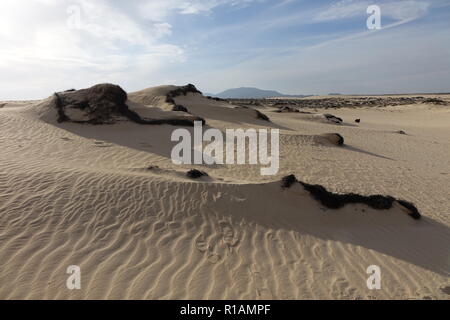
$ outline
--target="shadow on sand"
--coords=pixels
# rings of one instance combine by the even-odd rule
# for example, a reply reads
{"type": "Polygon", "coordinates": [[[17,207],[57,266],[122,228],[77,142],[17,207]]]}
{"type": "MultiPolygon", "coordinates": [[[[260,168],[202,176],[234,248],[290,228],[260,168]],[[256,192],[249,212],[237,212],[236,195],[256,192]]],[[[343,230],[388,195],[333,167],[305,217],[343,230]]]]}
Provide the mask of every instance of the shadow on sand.
{"type": "MultiPolygon", "coordinates": [[[[435,220],[425,217],[416,221],[396,207],[389,210],[377,210],[361,205],[334,210],[324,208],[308,194],[300,191],[300,187],[292,189],[284,190],[280,186],[272,184],[256,185],[233,186],[233,192],[239,194],[244,201],[236,203],[227,199],[222,199],[228,210],[230,217],[225,218],[234,220],[239,224],[243,221],[252,222],[270,229],[282,229],[296,232],[300,237],[307,234],[328,241],[334,241],[362,247],[384,254],[445,276],[450,276],[450,228],[435,220]],[[258,208],[265,208],[258,212],[250,205],[258,202],[258,208]]],[[[369,266],[364,265],[364,270],[369,266]]],[[[336,258],[330,255],[330,259],[336,258]]]]}

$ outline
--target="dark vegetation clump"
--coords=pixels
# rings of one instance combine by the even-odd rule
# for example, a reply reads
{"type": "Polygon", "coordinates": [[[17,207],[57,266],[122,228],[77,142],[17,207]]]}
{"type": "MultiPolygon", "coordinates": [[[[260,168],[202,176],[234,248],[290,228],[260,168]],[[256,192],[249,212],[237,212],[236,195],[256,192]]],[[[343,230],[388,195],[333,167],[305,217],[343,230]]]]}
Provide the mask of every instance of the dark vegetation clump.
{"type": "Polygon", "coordinates": [[[202,94],[202,92],[197,89],[193,84],[188,84],[188,85],[180,87],[174,90],[170,91],[167,95],[168,98],[174,98],[183,95],[187,95],[187,93],[195,93],[202,94]]]}
{"type": "Polygon", "coordinates": [[[215,97],[207,96],[206,98],[208,99],[217,101],[222,102],[228,102],[228,100],[217,97],[215,97]]]}
{"type": "Polygon", "coordinates": [[[136,123],[150,125],[162,125],[164,124],[178,126],[194,126],[194,121],[200,121],[204,124],[205,120],[199,117],[194,119],[183,117],[176,117],[165,119],[156,119],[142,118],[139,114],[134,111],[129,109],[126,103],[127,99],[127,94],[123,89],[116,85],[108,84],[100,84],[87,89],[59,93],[55,93],[53,103],[58,112],[58,122],[62,122],[69,121],[79,123],[102,124],[109,124],[115,122],[116,117],[123,116],[136,123]],[[75,109],[79,111],[76,119],[71,119],[66,112],[69,109],[75,109]]]}
{"type": "Polygon", "coordinates": [[[374,209],[381,210],[391,209],[395,201],[410,211],[409,215],[414,219],[420,220],[421,216],[418,210],[412,203],[402,200],[398,200],[390,196],[376,195],[365,196],[353,193],[343,194],[339,194],[330,192],[320,185],[313,185],[298,181],[294,175],[283,177],[282,182],[282,188],[286,189],[292,186],[295,182],[299,182],[312,196],[316,200],[326,207],[332,209],[338,209],[343,207],[348,204],[355,204],[360,203],[365,204],[374,209]]]}
{"type": "Polygon", "coordinates": [[[53,99],[53,103],[55,107],[57,110],[58,115],[57,122],[60,123],[71,120],[65,115],[63,105],[60,97],[58,93],[55,93],[53,99]]]}
{"type": "Polygon", "coordinates": [[[282,178],[282,187],[283,189],[287,189],[289,188],[298,181],[295,176],[296,175],[289,175],[282,178]]]}
{"type": "Polygon", "coordinates": [[[324,115],[326,118],[327,119],[332,121],[337,120],[340,122],[343,122],[343,119],[338,117],[331,114],[324,114],[324,115]]]}
{"type": "Polygon", "coordinates": [[[338,137],[339,141],[338,139],[338,144],[339,146],[343,146],[344,144],[344,140],[343,136],[337,133],[334,134],[338,137]]]}
{"type": "Polygon", "coordinates": [[[283,106],[281,107],[274,112],[281,113],[298,113],[301,111],[297,108],[295,108],[288,106],[283,106]]]}
{"type": "Polygon", "coordinates": [[[399,204],[406,208],[412,213],[408,214],[415,219],[418,220],[421,218],[421,215],[417,208],[411,203],[403,200],[397,200],[399,204]]]}
{"type": "Polygon", "coordinates": [[[278,98],[277,100],[265,99],[227,99],[230,103],[240,105],[246,105],[259,103],[276,108],[282,108],[285,106],[302,109],[303,108],[326,109],[324,110],[332,109],[349,108],[372,107],[376,108],[377,107],[396,106],[427,103],[441,105],[449,105],[449,101],[436,98],[427,98],[419,96],[415,97],[399,97],[380,96],[376,97],[329,97],[321,99],[310,99],[306,98],[300,99],[296,99],[278,98]]]}
{"type": "Polygon", "coordinates": [[[442,99],[433,98],[429,98],[427,99],[426,99],[422,102],[427,103],[440,105],[444,105],[446,104],[445,101],[441,100],[442,99]]]}
{"type": "Polygon", "coordinates": [[[175,105],[172,109],[172,111],[179,111],[188,113],[189,112],[187,108],[181,105],[175,105]]]}
{"type": "Polygon", "coordinates": [[[166,96],[166,103],[172,104],[173,106],[172,111],[180,111],[184,112],[189,113],[188,109],[185,107],[181,105],[177,105],[174,99],[174,98],[182,95],[186,95],[188,92],[202,94],[193,84],[188,84],[188,85],[181,87],[178,88],[169,92],[166,96]]]}
{"type": "Polygon", "coordinates": [[[127,98],[127,93],[120,87],[116,85],[101,84],[91,87],[87,92],[87,102],[90,109],[90,113],[94,115],[94,120],[92,120],[94,124],[98,124],[107,123],[111,121],[111,116],[116,114],[124,108],[128,109],[126,104],[127,98]]]}
{"type": "Polygon", "coordinates": [[[167,96],[166,99],[166,103],[172,104],[175,105],[175,100],[171,97],[167,96]]]}
{"type": "Polygon", "coordinates": [[[300,182],[307,191],[317,200],[327,207],[333,209],[337,209],[341,208],[347,204],[352,203],[362,203],[366,204],[375,209],[388,209],[392,207],[393,202],[395,199],[391,197],[387,197],[379,195],[368,196],[364,196],[352,193],[346,194],[338,194],[327,191],[323,186],[319,185],[312,185],[300,182]]]}
{"type": "Polygon", "coordinates": [[[255,110],[256,112],[257,119],[258,119],[270,122],[270,118],[266,115],[257,110],[255,110]]]}
{"type": "Polygon", "coordinates": [[[187,174],[186,174],[188,178],[194,179],[198,179],[204,176],[206,176],[207,178],[208,174],[206,172],[195,169],[193,169],[189,171],[188,170],[187,174]]]}
{"type": "Polygon", "coordinates": [[[321,135],[324,137],[330,142],[335,145],[339,146],[343,146],[345,141],[344,142],[344,137],[338,133],[330,133],[326,134],[321,135]]]}
{"type": "Polygon", "coordinates": [[[83,123],[84,122],[94,124],[112,123],[114,116],[120,115],[120,110],[126,106],[127,94],[123,89],[118,86],[110,84],[99,84],[88,89],[84,89],[75,91],[68,91],[55,94],[54,104],[58,111],[58,122],[70,121],[83,123]],[[85,117],[77,119],[70,119],[65,112],[68,109],[77,109],[83,111],[85,117]]]}
{"type": "Polygon", "coordinates": [[[206,122],[202,117],[197,117],[194,119],[188,118],[178,117],[163,119],[155,119],[141,118],[138,113],[131,110],[125,105],[121,110],[122,114],[132,121],[139,124],[150,125],[163,125],[184,126],[193,127],[195,121],[201,121],[204,126],[206,122]]]}

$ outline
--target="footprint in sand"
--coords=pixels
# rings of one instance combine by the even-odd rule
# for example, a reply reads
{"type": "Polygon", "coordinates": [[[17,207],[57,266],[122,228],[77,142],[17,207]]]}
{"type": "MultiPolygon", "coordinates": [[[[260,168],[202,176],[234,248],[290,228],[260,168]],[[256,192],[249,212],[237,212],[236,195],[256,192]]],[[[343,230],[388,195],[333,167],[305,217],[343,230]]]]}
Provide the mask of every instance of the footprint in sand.
{"type": "Polygon", "coordinates": [[[346,279],[342,278],[336,278],[332,283],[332,291],[334,296],[348,298],[354,297],[354,296],[356,292],[356,288],[351,287],[349,282],[346,279]]]}
{"type": "Polygon", "coordinates": [[[232,252],[233,248],[237,247],[240,241],[238,236],[236,234],[231,224],[225,221],[223,221],[219,223],[220,232],[222,236],[224,242],[227,246],[230,252],[232,252]]]}
{"type": "MultiPolygon", "coordinates": [[[[222,198],[222,193],[220,192],[218,192],[212,195],[213,199],[214,203],[215,202],[220,199],[222,198]]],[[[221,180],[220,178],[219,180],[221,180]]]]}
{"type": "Polygon", "coordinates": [[[220,256],[217,254],[210,252],[207,257],[207,259],[211,264],[215,264],[220,261],[220,256]]]}
{"type": "Polygon", "coordinates": [[[215,264],[220,261],[221,257],[217,254],[213,252],[213,247],[208,244],[205,239],[203,235],[201,235],[196,238],[195,243],[197,250],[205,255],[206,258],[210,263],[215,264]]]}
{"type": "Polygon", "coordinates": [[[196,238],[195,243],[197,250],[198,250],[203,253],[208,251],[208,245],[206,241],[205,240],[203,235],[201,235],[196,238]]]}

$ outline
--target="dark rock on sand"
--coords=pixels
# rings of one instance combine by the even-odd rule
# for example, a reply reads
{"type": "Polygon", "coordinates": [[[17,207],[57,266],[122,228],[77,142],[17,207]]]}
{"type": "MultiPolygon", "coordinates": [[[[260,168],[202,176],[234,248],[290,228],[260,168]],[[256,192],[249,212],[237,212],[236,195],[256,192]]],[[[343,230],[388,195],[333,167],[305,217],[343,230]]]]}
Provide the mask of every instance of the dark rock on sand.
{"type": "Polygon", "coordinates": [[[360,119],[356,119],[355,121],[356,123],[360,123],[362,121],[360,119]]]}

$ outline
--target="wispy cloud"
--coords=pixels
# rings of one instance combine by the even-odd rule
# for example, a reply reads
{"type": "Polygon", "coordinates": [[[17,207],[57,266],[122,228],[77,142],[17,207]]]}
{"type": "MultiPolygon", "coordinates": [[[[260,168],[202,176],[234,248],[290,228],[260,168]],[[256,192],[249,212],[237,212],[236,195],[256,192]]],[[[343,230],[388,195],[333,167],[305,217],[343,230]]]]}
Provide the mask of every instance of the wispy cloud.
{"type": "MultiPolygon", "coordinates": [[[[271,79],[266,70],[272,70],[279,90],[291,90],[290,83],[294,77],[291,68],[283,68],[283,62],[292,66],[296,60],[309,61],[309,65],[298,65],[303,73],[297,72],[299,78],[309,69],[308,77],[319,79],[323,71],[322,63],[318,62],[323,50],[335,51],[344,46],[348,52],[339,59],[331,55],[326,57],[341,66],[345,63],[356,65],[359,57],[354,48],[347,47],[348,43],[364,44],[367,38],[380,37],[379,44],[388,39],[395,29],[409,29],[417,23],[422,23],[424,28],[433,23],[445,23],[448,2],[444,0],[381,0],[375,2],[381,6],[384,29],[374,32],[365,29],[367,5],[375,3],[367,0],[322,1],[290,0],[130,0],[126,1],[106,0],[27,0],[25,4],[16,0],[1,0],[0,5],[0,81],[0,99],[44,97],[54,91],[75,87],[83,87],[99,82],[115,82],[131,90],[173,81],[178,83],[196,82],[209,91],[218,91],[239,82],[245,85],[269,84],[271,79]],[[432,14],[437,20],[426,20],[432,14]]],[[[420,43],[428,43],[431,52],[437,44],[427,42],[413,34],[403,42],[414,52],[423,51],[420,43]]],[[[336,77],[337,69],[328,66],[327,83],[336,77]]],[[[394,44],[390,57],[385,57],[389,62],[401,53],[394,44]]],[[[437,66],[442,63],[440,55],[433,63],[437,66]]],[[[430,28],[428,38],[436,37],[430,28]]],[[[427,63],[427,55],[423,55],[423,63],[427,63]]],[[[292,93],[304,92],[300,88],[292,93]]],[[[367,52],[367,57],[377,59],[367,52]]]]}
{"type": "Polygon", "coordinates": [[[261,2],[265,0],[152,0],[139,4],[140,12],[145,18],[156,21],[161,21],[167,19],[170,15],[179,14],[196,14],[209,13],[213,9],[223,5],[244,7],[245,6],[255,2],[261,2]]]}
{"type": "MultiPolygon", "coordinates": [[[[198,14],[205,13],[220,5],[231,5],[248,4],[250,0],[215,0],[211,1],[191,0],[162,0],[140,1],[132,0],[127,3],[128,11],[109,0],[30,0],[25,4],[15,0],[3,0],[0,4],[0,39],[2,43],[0,50],[0,77],[9,79],[23,75],[22,87],[26,85],[25,73],[46,73],[49,79],[41,87],[56,86],[51,79],[64,78],[55,83],[72,86],[79,85],[100,78],[104,81],[117,81],[119,74],[125,78],[145,73],[149,74],[148,81],[152,82],[152,74],[174,63],[181,63],[185,61],[185,50],[178,45],[172,44],[165,39],[172,34],[172,25],[165,20],[170,14],[198,14]],[[61,74],[55,76],[56,71],[61,74]],[[147,20],[144,24],[141,19],[147,20]]],[[[8,97],[13,89],[4,87],[1,95],[8,97]]],[[[24,90],[38,91],[32,87],[24,90]]]]}
{"type": "Polygon", "coordinates": [[[383,16],[391,18],[395,20],[412,20],[420,17],[426,14],[431,2],[419,0],[381,1],[347,0],[342,0],[333,3],[325,10],[321,11],[315,18],[316,21],[329,21],[356,17],[365,15],[368,6],[375,4],[380,6],[383,16]]]}

